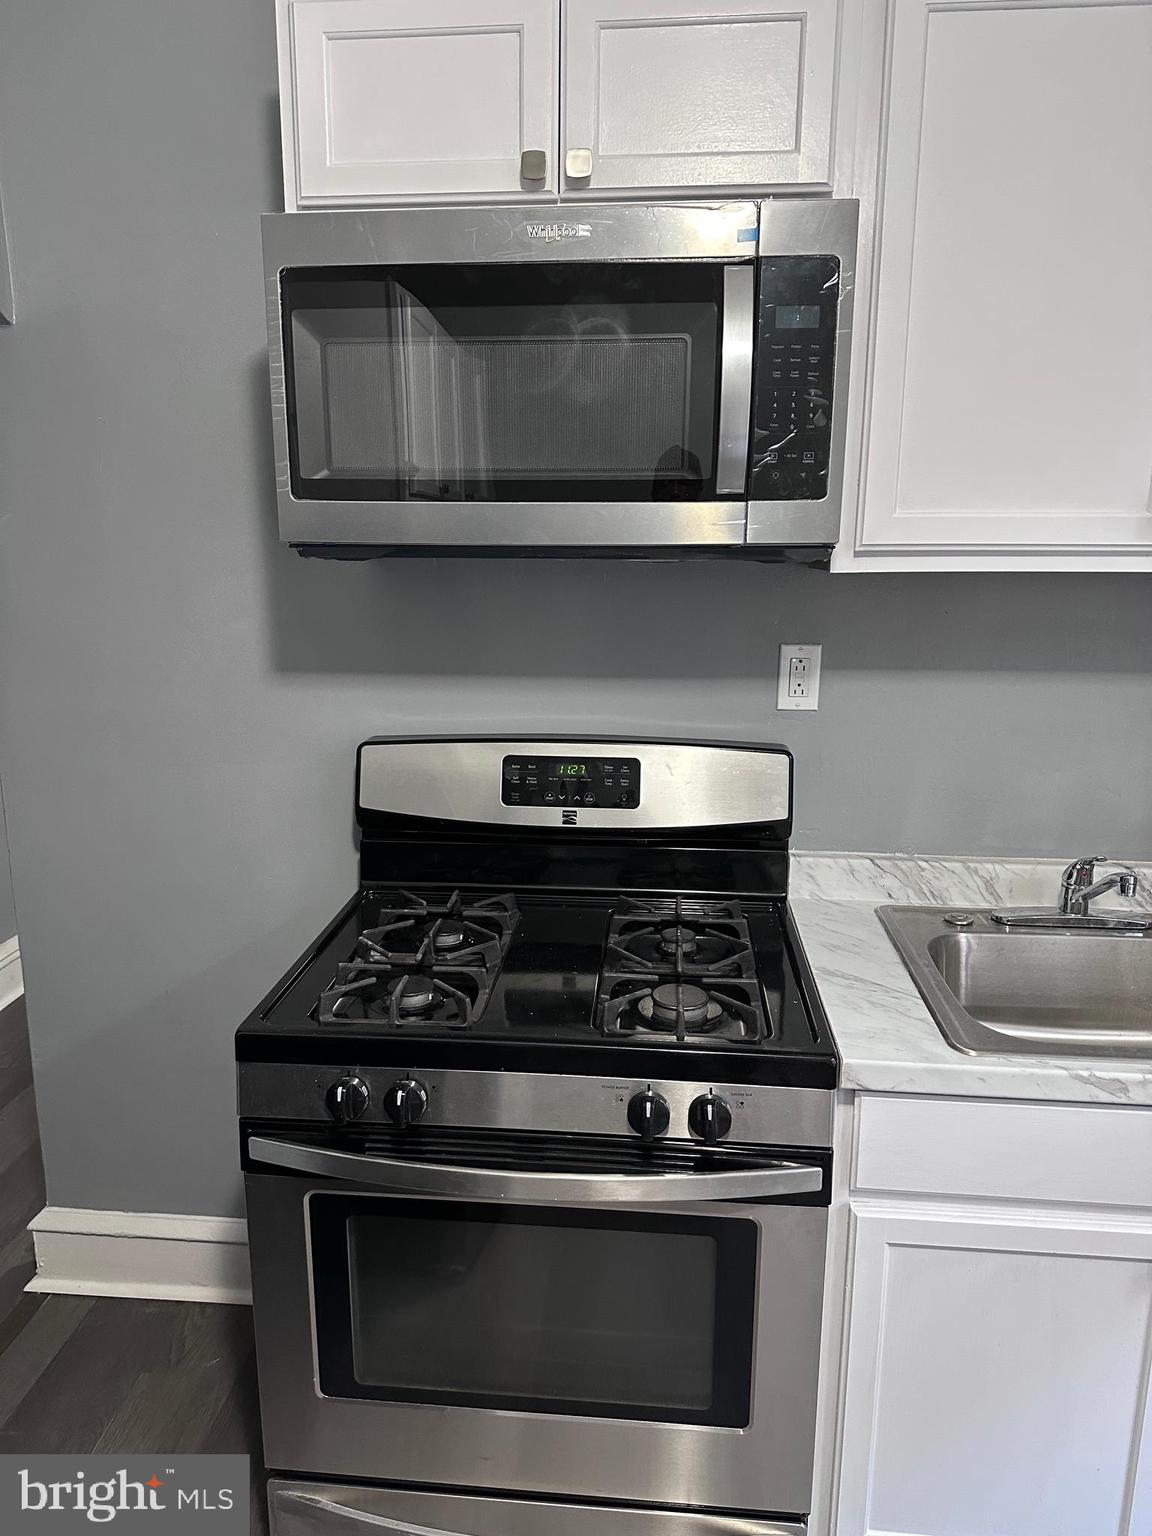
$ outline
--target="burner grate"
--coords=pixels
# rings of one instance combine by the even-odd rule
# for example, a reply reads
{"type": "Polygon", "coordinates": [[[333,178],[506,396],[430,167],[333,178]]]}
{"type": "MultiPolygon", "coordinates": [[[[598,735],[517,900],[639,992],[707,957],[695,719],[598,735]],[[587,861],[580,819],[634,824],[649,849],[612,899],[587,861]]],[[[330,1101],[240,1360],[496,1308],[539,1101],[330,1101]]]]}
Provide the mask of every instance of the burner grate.
{"type": "Polygon", "coordinates": [[[320,997],[318,1016],[320,1023],[339,1024],[367,1022],[397,1030],[437,1028],[467,1029],[476,1021],[488,1000],[490,985],[485,974],[474,970],[442,968],[431,971],[398,972],[352,963],[339,965],[334,982],[320,997]]]}
{"type": "Polygon", "coordinates": [[[714,1041],[747,1044],[760,1042],[770,1035],[770,1023],[756,979],[704,979],[652,972],[646,975],[605,973],[602,977],[597,1014],[598,1027],[605,1036],[651,1042],[655,1037],[698,1044],[714,1041]]]}
{"type": "Polygon", "coordinates": [[[470,897],[458,891],[429,900],[403,888],[369,893],[376,905],[373,922],[358,934],[351,958],[337,967],[337,975],[321,995],[315,1013],[320,1023],[341,1024],[363,1022],[395,1030],[435,1027],[465,1030],[481,1018],[520,917],[514,896],[470,897]]]}
{"type": "Polygon", "coordinates": [[[758,981],[751,935],[739,902],[678,898],[630,899],[613,912],[609,925],[605,963],[599,985],[596,1024],[604,1036],[651,1041],[656,1036],[675,1041],[752,1043],[766,1039],[772,1030],[758,981]]]}

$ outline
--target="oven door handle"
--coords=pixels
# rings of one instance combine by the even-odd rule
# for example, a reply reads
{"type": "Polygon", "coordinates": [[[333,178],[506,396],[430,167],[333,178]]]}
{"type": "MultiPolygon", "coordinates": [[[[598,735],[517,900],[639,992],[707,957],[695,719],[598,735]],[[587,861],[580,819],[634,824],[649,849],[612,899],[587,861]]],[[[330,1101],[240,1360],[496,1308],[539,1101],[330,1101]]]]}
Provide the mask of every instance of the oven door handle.
{"type": "Polygon", "coordinates": [[[408,1194],[535,1203],[600,1204],[676,1203],[763,1198],[815,1192],[823,1187],[823,1172],[819,1166],[774,1160],[759,1167],[707,1173],[579,1173],[519,1171],[384,1158],[252,1135],[248,1142],[248,1154],[255,1161],[305,1173],[347,1180],[408,1194]]]}
{"type": "Polygon", "coordinates": [[[754,271],[752,263],[726,266],[723,275],[723,304],[720,364],[720,392],[717,436],[716,495],[747,495],[751,421],[754,336],[754,271]]]}

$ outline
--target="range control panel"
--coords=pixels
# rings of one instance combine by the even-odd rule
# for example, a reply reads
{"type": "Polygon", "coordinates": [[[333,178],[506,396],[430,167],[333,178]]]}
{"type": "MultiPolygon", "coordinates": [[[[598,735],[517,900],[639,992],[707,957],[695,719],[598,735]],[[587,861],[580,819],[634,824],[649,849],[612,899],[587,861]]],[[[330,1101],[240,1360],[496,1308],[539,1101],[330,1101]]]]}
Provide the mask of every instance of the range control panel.
{"type": "Polygon", "coordinates": [[[640,759],[632,757],[566,757],[526,755],[503,757],[501,793],[502,804],[514,806],[581,807],[627,810],[640,805],[641,777],[640,759]]]}
{"type": "Polygon", "coordinates": [[[832,409],[840,268],[838,258],[789,256],[762,261],[760,270],[751,499],[772,501],[821,499],[826,497],[832,438],[832,409]]]}

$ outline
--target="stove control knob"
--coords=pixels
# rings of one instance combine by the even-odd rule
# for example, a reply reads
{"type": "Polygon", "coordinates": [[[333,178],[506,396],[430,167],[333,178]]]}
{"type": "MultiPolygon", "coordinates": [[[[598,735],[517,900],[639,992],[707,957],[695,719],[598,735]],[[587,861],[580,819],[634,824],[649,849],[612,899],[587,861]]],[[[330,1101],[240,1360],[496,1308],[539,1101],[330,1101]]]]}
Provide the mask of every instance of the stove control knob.
{"type": "Polygon", "coordinates": [[[710,1092],[696,1098],[690,1105],[688,1113],[688,1126],[693,1135],[708,1143],[714,1143],[728,1136],[732,1125],[732,1112],[726,1101],[714,1093],[710,1092]]]}
{"type": "Polygon", "coordinates": [[[347,1123],[361,1117],[368,1109],[370,1102],[370,1090],[362,1079],[354,1075],[346,1075],[334,1083],[329,1089],[326,1096],[327,1106],[334,1119],[340,1123],[347,1123]]]}
{"type": "Polygon", "coordinates": [[[420,1121],[428,1111],[428,1091],[418,1082],[412,1079],[402,1079],[393,1083],[386,1093],[384,1107],[389,1117],[398,1128],[405,1129],[420,1121]]]}
{"type": "Polygon", "coordinates": [[[647,1089],[632,1096],[627,1106],[627,1118],[630,1128],[646,1142],[666,1134],[670,1123],[670,1113],[668,1103],[663,1096],[651,1089],[647,1089]]]}

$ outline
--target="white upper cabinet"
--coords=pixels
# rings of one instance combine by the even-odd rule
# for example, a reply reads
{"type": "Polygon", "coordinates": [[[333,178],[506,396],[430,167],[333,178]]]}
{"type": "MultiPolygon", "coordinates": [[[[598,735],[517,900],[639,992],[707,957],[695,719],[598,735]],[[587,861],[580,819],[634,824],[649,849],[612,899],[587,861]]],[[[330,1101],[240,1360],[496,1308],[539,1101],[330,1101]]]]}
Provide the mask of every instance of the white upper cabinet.
{"type": "Polygon", "coordinates": [[[856,552],[936,552],[940,568],[957,552],[1091,554],[1118,559],[1152,552],[1152,2],[989,0],[890,0],[869,14],[875,65],[862,84],[861,138],[872,135],[874,158],[862,157],[859,190],[873,220],[875,252],[868,398],[861,397],[861,493],[856,552]]]}
{"type": "Polygon", "coordinates": [[[555,73],[558,16],[555,0],[279,0],[280,77],[287,207],[353,204],[554,200],[557,188],[555,73]]]}
{"type": "Polygon", "coordinates": [[[563,135],[562,196],[578,199],[663,192],[752,190],[777,184],[828,186],[837,18],[837,0],[812,0],[793,6],[778,0],[655,0],[563,0],[563,135]]]}
{"type": "Polygon", "coordinates": [[[828,188],[838,0],[715,0],[447,0],[277,0],[286,207],[581,200],[667,193],[732,196],[775,186],[828,188]]]}

